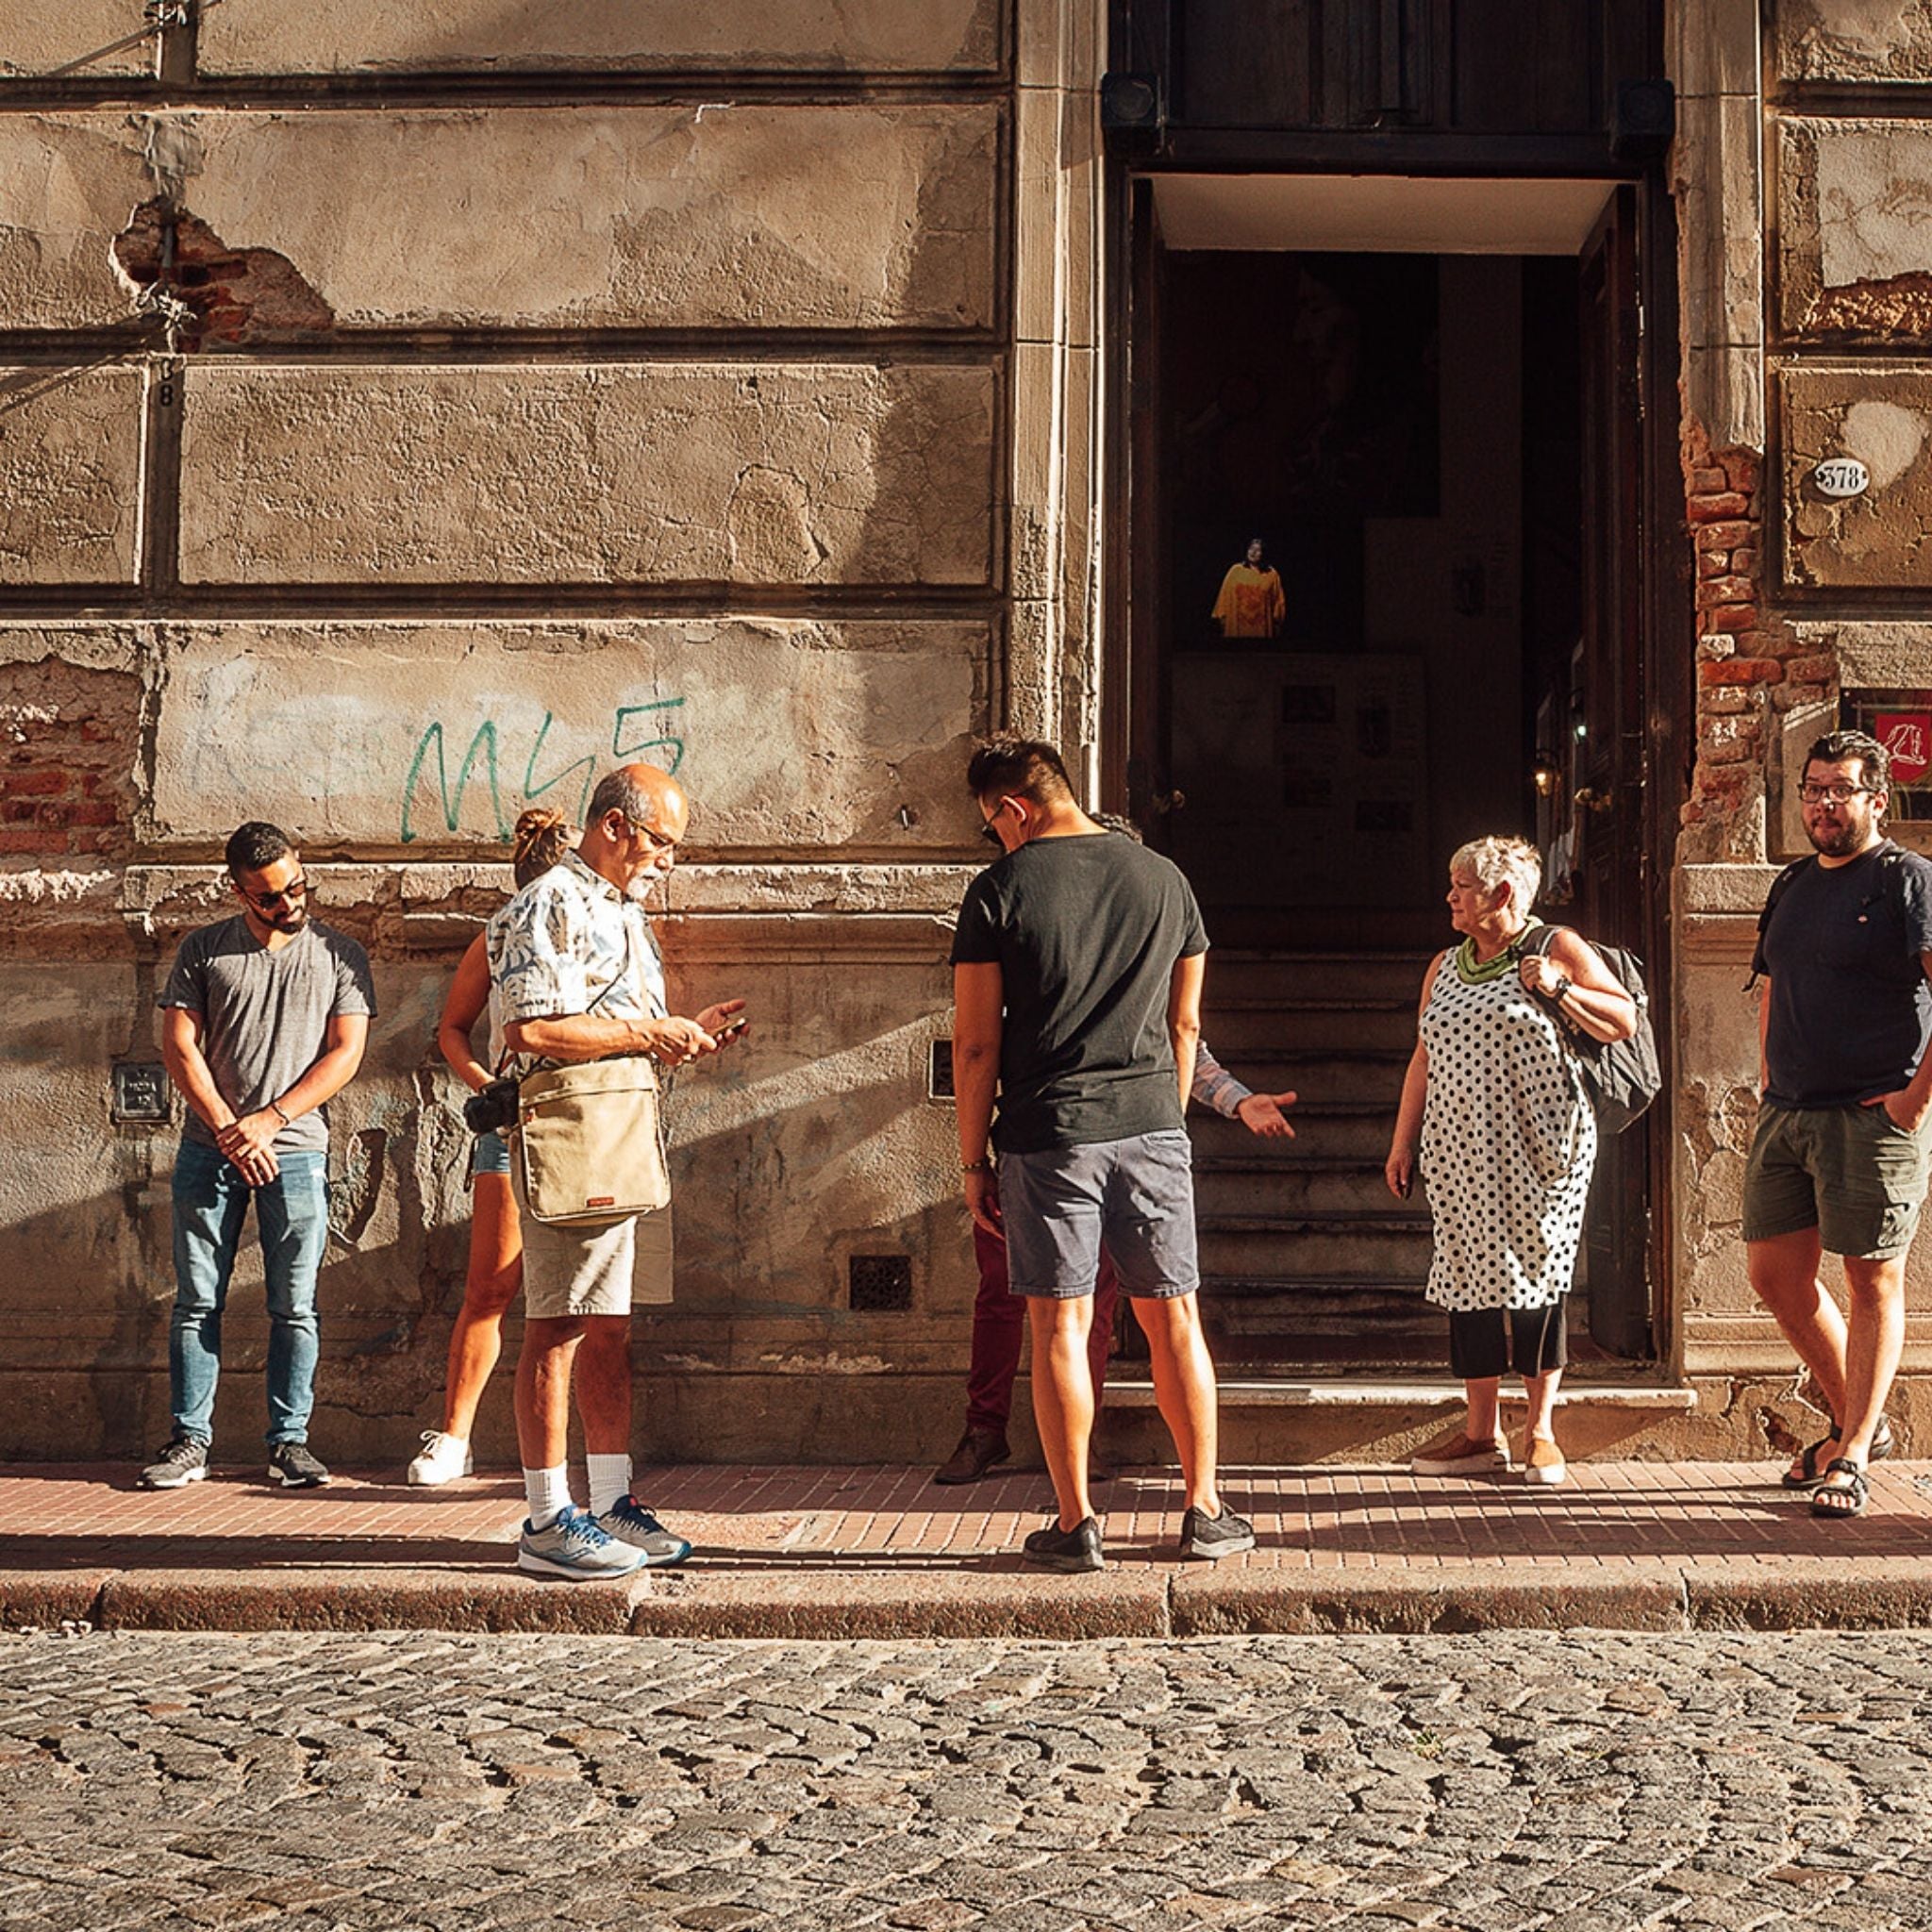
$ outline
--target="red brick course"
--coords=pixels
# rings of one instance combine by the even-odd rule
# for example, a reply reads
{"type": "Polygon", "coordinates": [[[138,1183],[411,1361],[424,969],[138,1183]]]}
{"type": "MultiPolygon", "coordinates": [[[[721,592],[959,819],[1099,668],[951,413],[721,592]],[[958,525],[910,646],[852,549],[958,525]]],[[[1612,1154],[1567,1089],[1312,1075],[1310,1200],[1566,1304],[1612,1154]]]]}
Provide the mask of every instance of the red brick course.
{"type": "Polygon", "coordinates": [[[1687,513],[1696,552],[1697,751],[1689,799],[1682,809],[1682,856],[1689,861],[1761,858],[1765,856],[1750,807],[1763,796],[1766,769],[1774,753],[1778,717],[1797,706],[1830,703],[1837,691],[1837,661],[1801,645],[1785,624],[1764,610],[1759,573],[1764,518],[1762,456],[1750,448],[1713,449],[1701,425],[1688,423],[1681,448],[1687,513]]]}
{"type": "Polygon", "coordinates": [[[0,666],[0,856],[33,855],[47,859],[98,854],[124,857],[132,849],[133,749],[139,735],[139,681],[132,674],[88,669],[53,660],[0,666]]]}

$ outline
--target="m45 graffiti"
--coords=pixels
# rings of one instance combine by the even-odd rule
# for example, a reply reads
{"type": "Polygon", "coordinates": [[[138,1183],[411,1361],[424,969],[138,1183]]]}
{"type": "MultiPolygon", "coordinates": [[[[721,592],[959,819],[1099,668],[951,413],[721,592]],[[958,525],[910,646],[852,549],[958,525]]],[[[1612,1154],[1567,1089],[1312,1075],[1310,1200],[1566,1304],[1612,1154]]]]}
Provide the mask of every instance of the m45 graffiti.
{"type": "MultiPolygon", "coordinates": [[[[466,794],[473,780],[487,793],[497,840],[507,840],[522,807],[553,793],[576,823],[581,824],[601,759],[590,752],[540,779],[555,715],[546,709],[532,735],[520,785],[506,790],[502,758],[521,748],[521,734],[508,731],[496,718],[487,718],[476,726],[451,782],[448,735],[441,720],[428,723],[418,740],[401,794],[400,842],[409,844],[425,836],[417,820],[419,803],[425,795],[431,800],[429,837],[456,834],[463,820],[466,794]]],[[[610,737],[610,761],[647,759],[675,775],[685,756],[686,739],[672,733],[683,725],[686,699],[681,695],[615,708],[610,737]]]]}

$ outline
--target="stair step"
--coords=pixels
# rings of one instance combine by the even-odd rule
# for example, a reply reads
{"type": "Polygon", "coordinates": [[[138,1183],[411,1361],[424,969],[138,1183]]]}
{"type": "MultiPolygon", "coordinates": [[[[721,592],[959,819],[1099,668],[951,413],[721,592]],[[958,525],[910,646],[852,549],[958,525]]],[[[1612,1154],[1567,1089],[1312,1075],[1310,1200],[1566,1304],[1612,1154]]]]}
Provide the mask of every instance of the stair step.
{"type": "MultiPolygon", "coordinates": [[[[1332,1378],[1309,1377],[1305,1371],[1288,1370],[1280,1376],[1255,1374],[1218,1378],[1218,1397],[1221,1407],[1327,1406],[1371,1407],[1462,1404],[1465,1395],[1460,1382],[1421,1376],[1402,1379],[1344,1375],[1332,1378]]],[[[1688,1412],[1698,1406],[1694,1390],[1637,1382],[1585,1385],[1566,1376],[1556,1396],[1557,1406],[1574,1407],[1600,1406],[1649,1410],[1688,1412]]],[[[1110,1407],[1155,1407],[1153,1384],[1108,1376],[1105,1402],[1110,1407]]]]}
{"type": "Polygon", "coordinates": [[[1287,1238],[1312,1235],[1366,1235],[1394,1233],[1430,1233],[1433,1220],[1425,1213],[1341,1210],[1319,1214],[1253,1213],[1196,1217],[1201,1231],[1272,1235],[1287,1238]]]}

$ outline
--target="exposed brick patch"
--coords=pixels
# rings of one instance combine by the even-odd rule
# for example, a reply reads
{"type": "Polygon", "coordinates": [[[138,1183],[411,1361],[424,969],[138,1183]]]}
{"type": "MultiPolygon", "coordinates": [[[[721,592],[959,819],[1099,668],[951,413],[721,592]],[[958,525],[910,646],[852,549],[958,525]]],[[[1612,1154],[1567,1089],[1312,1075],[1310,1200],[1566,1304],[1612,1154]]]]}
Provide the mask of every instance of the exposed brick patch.
{"type": "Polygon", "coordinates": [[[1820,655],[1762,606],[1760,575],[1764,521],[1762,453],[1745,448],[1713,449],[1701,423],[1687,419],[1681,448],[1687,512],[1696,551],[1697,754],[1689,799],[1682,810],[1681,858],[1688,862],[1762,860],[1766,856],[1763,808],[1779,716],[1796,706],[1831,700],[1837,690],[1836,659],[1820,655]]]}
{"type": "Polygon", "coordinates": [[[134,804],[133,754],[139,732],[140,682],[129,673],[86,669],[50,658],[36,662],[0,665],[0,856],[55,858],[83,855],[125,857],[133,847],[130,823],[134,804]]]}
{"type": "Polygon", "coordinates": [[[334,312],[285,257],[266,247],[231,248],[201,220],[157,198],[140,206],[111,246],[120,269],[143,291],[160,283],[194,313],[196,326],[184,331],[180,346],[191,350],[208,341],[242,344],[306,339],[334,328],[334,312]],[[173,223],[173,259],[168,259],[168,229],[173,223]]]}

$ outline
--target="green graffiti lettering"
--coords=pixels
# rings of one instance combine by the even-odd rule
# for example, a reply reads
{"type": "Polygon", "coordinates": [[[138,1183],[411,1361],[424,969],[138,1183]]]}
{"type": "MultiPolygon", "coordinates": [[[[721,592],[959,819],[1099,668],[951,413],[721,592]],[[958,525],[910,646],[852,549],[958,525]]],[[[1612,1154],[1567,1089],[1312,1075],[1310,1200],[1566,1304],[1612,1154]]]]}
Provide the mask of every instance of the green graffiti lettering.
{"type": "Polygon", "coordinates": [[[562,769],[558,774],[540,785],[536,780],[536,767],[555,715],[546,710],[530,753],[524,783],[524,797],[526,802],[534,801],[579,771],[583,775],[578,804],[575,815],[575,823],[582,824],[595,771],[595,757],[588,755],[562,769]]]}
{"type": "Polygon", "coordinates": [[[411,821],[417,787],[432,744],[435,748],[436,771],[444,827],[452,835],[458,830],[466,786],[480,755],[485,760],[491,806],[498,839],[508,839],[510,827],[505,819],[498,778],[496,724],[487,720],[477,726],[459,770],[453,797],[447,777],[443,726],[440,721],[432,723],[421,737],[406,782],[402,809],[400,838],[403,844],[414,842],[417,834],[411,821]]]}
{"type": "Polygon", "coordinates": [[[685,740],[661,734],[628,745],[624,742],[627,719],[635,717],[644,718],[661,727],[670,721],[660,717],[652,719],[651,714],[663,713],[681,708],[686,701],[682,695],[641,705],[622,707],[617,710],[613,724],[612,756],[620,759],[630,758],[654,749],[669,749],[672,758],[666,769],[673,776],[678,772],[685,751],[685,740]]]}

